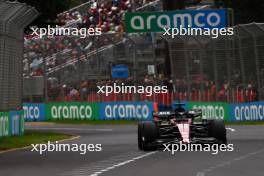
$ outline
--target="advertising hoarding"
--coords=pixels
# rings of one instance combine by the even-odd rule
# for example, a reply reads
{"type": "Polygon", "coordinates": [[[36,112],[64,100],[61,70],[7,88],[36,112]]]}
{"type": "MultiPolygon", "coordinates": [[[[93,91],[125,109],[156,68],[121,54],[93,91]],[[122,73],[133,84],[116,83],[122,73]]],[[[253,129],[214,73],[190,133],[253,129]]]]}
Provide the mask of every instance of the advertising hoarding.
{"type": "Polygon", "coordinates": [[[164,32],[164,28],[179,28],[180,26],[184,27],[197,28],[222,28],[226,27],[226,13],[224,9],[209,9],[205,10],[179,10],[175,11],[153,12],[127,12],[125,15],[125,26],[126,32],[130,33],[143,32],[164,32]]]}

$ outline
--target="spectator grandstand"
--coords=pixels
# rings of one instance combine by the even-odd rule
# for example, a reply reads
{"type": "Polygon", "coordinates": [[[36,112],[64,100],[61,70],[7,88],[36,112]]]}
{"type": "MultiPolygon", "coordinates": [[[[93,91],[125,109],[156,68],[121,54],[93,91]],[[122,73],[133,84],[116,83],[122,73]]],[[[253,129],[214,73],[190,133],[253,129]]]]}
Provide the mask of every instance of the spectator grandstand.
{"type": "MultiPolygon", "coordinates": [[[[26,74],[33,75],[39,75],[43,73],[43,68],[42,61],[43,57],[47,57],[47,63],[48,71],[57,66],[63,64],[67,62],[71,62],[71,60],[66,60],[69,58],[76,58],[77,53],[81,57],[83,53],[88,53],[95,50],[97,48],[108,45],[116,41],[120,41],[120,35],[115,35],[110,37],[111,41],[105,37],[97,38],[95,43],[93,37],[90,37],[83,39],[79,37],[67,36],[55,36],[51,38],[46,37],[41,39],[36,36],[32,36],[28,33],[25,37],[25,51],[24,58],[25,68],[33,68],[31,73],[28,69],[26,74]],[[67,57],[67,59],[63,60],[60,58],[66,58],[61,55],[71,55],[74,57],[67,57]],[[25,64],[32,63],[28,66],[25,64]]],[[[124,29],[123,22],[123,16],[126,11],[130,11],[134,8],[141,8],[147,4],[153,2],[153,0],[137,0],[132,2],[136,3],[132,5],[129,0],[125,0],[103,1],[99,1],[91,0],[84,5],[74,9],[62,13],[58,15],[57,23],[58,23],[68,27],[89,28],[93,28],[97,27],[102,29],[102,32],[107,33],[122,33],[124,29]]]]}
{"type": "MultiPolygon", "coordinates": [[[[108,77],[95,79],[96,78],[86,79],[74,77],[72,82],[68,81],[62,81],[61,76],[64,72],[71,73],[64,76],[68,78],[72,77],[77,73],[82,71],[78,68],[82,64],[90,68],[95,67],[93,62],[101,62],[101,66],[108,67],[103,60],[111,56],[106,52],[102,57],[98,57],[102,52],[111,45],[117,47],[124,45],[133,48],[133,44],[127,45],[126,40],[131,40],[124,36],[124,25],[123,21],[125,12],[137,10],[137,11],[160,10],[159,0],[116,0],[98,1],[92,0],[84,4],[69,10],[58,15],[57,23],[66,27],[89,28],[101,27],[104,34],[99,37],[92,36],[85,38],[70,36],[58,36],[42,38],[41,39],[35,36],[25,35],[24,72],[24,77],[47,76],[47,101],[102,101],[131,100],[135,97],[131,95],[112,95],[108,97],[95,93],[97,92],[96,85],[112,84],[121,80],[113,80],[108,77]],[[89,60],[89,63],[84,64],[84,60],[89,60]],[[72,69],[80,71],[71,72],[72,69]],[[43,62],[46,63],[45,67],[43,62]]],[[[154,100],[161,101],[168,105],[172,100],[211,101],[244,102],[257,100],[258,94],[256,83],[252,82],[246,80],[243,84],[238,81],[234,85],[234,82],[226,79],[216,82],[213,75],[207,74],[201,76],[193,74],[195,77],[188,81],[186,77],[176,78],[164,78],[164,76],[145,76],[144,79],[137,80],[138,84],[148,85],[149,84],[162,85],[166,84],[169,88],[169,94],[155,95],[148,97],[145,95],[140,95],[140,100],[154,100]]],[[[140,51],[138,59],[147,54],[142,51],[147,46],[141,46],[141,40],[137,44],[140,51]]],[[[232,79],[241,79],[240,71],[233,70],[232,79]]],[[[136,82],[135,78],[131,77],[123,81],[127,84],[132,84],[136,82]]],[[[151,42],[147,45],[152,45],[153,36],[146,34],[143,38],[151,42]]],[[[155,56],[158,46],[152,47],[155,56]]],[[[193,65],[197,64],[194,58],[193,65]]],[[[122,46],[118,51],[123,51],[122,46]]],[[[110,75],[108,71],[103,71],[107,74],[110,75]]],[[[157,36],[156,41],[160,40],[157,36]]],[[[131,55],[130,50],[127,53],[131,55]]],[[[195,55],[192,50],[192,55],[195,55]]]]}
{"type": "MultiPolygon", "coordinates": [[[[257,100],[256,88],[249,83],[246,88],[238,87],[235,89],[230,87],[228,83],[223,84],[223,86],[217,92],[215,83],[213,81],[205,80],[196,80],[191,84],[192,89],[189,95],[187,89],[188,85],[186,80],[178,80],[174,83],[170,78],[167,78],[162,75],[160,75],[156,78],[153,76],[146,75],[145,77],[139,80],[138,85],[149,86],[167,86],[168,90],[168,93],[160,93],[149,96],[145,93],[139,95],[138,100],[145,101],[154,101],[159,102],[166,105],[170,105],[173,101],[177,100],[182,101],[203,101],[207,102],[212,101],[235,102],[249,102],[257,100]],[[201,90],[200,85],[203,84],[203,90],[201,90]]],[[[114,83],[119,84],[124,83],[124,85],[135,85],[135,81],[133,77],[130,77],[126,79],[104,80],[84,80],[79,84],[68,84],[58,85],[54,87],[49,87],[49,92],[48,96],[50,101],[87,101],[91,102],[112,101],[129,101],[136,100],[136,96],[132,93],[128,94],[111,93],[108,97],[107,95],[101,93],[97,93],[98,89],[97,86],[113,85],[114,83]]]]}

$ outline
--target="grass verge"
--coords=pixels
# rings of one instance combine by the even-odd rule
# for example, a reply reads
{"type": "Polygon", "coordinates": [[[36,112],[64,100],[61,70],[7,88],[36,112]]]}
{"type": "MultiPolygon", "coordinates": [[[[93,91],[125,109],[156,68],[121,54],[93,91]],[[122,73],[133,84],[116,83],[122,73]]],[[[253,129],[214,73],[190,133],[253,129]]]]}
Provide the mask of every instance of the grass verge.
{"type": "Polygon", "coordinates": [[[81,120],[75,119],[77,120],[70,120],[63,119],[59,120],[51,120],[47,122],[50,122],[58,124],[83,124],[100,125],[119,125],[132,124],[136,124],[140,121],[134,120],[81,120]]]}
{"type": "Polygon", "coordinates": [[[240,122],[225,122],[226,125],[264,125],[264,121],[242,121],[240,122]]]}
{"type": "Polygon", "coordinates": [[[3,151],[17,148],[21,148],[29,146],[32,144],[37,144],[46,143],[49,141],[54,142],[52,141],[57,141],[65,139],[70,138],[73,136],[71,135],[63,134],[48,132],[25,131],[25,134],[22,136],[16,136],[6,137],[0,138],[0,151],[3,151]]]}

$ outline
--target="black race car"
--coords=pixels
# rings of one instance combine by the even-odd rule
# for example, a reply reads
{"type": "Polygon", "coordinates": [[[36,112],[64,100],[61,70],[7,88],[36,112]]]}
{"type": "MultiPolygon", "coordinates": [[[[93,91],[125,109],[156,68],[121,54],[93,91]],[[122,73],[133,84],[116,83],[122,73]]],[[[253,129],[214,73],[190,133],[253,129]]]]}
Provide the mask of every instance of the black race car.
{"type": "Polygon", "coordinates": [[[202,119],[202,114],[200,110],[185,110],[182,103],[178,103],[175,110],[167,111],[153,112],[153,121],[147,121],[138,123],[138,148],[141,150],[148,150],[157,149],[161,145],[165,143],[180,143],[178,142],[187,143],[206,143],[208,144],[213,143],[226,144],[227,142],[225,125],[223,120],[219,119],[202,119]]]}

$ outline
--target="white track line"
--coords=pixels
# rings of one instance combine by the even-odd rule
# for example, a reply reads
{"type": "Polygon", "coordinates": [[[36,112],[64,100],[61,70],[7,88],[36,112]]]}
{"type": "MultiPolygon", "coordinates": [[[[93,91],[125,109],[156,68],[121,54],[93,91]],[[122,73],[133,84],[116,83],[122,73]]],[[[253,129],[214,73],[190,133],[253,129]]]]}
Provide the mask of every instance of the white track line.
{"type": "Polygon", "coordinates": [[[98,176],[98,175],[108,171],[111,170],[115,169],[116,168],[130,163],[143,158],[156,153],[158,152],[156,151],[148,153],[147,153],[143,155],[138,156],[128,160],[118,163],[106,168],[100,170],[95,172],[89,176],[98,176]]]}
{"type": "Polygon", "coordinates": [[[212,172],[213,170],[225,167],[226,166],[230,165],[236,162],[247,159],[251,157],[259,154],[264,152],[264,149],[263,149],[243,155],[242,155],[231,160],[222,162],[222,163],[216,165],[203,170],[204,171],[197,172],[196,176],[206,176],[206,173],[212,172]]]}
{"type": "Polygon", "coordinates": [[[226,130],[230,130],[231,132],[235,132],[236,130],[232,128],[226,128],[226,130]]]}
{"type": "Polygon", "coordinates": [[[30,128],[32,127],[27,127],[27,129],[31,129],[44,130],[61,130],[76,131],[113,131],[113,129],[94,129],[80,128],[59,128],[61,127],[56,128],[52,128],[38,127],[30,128]]]}

